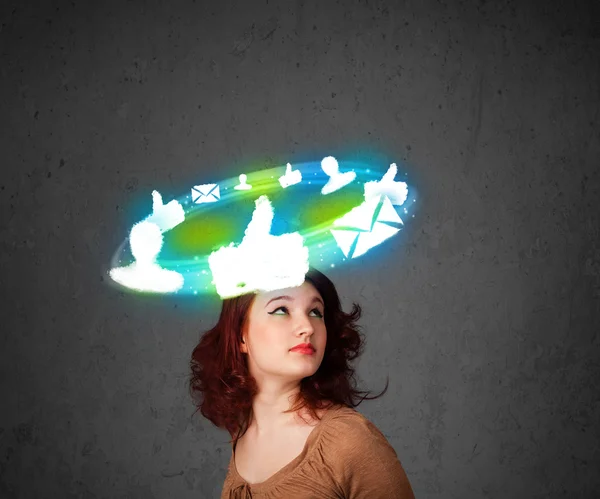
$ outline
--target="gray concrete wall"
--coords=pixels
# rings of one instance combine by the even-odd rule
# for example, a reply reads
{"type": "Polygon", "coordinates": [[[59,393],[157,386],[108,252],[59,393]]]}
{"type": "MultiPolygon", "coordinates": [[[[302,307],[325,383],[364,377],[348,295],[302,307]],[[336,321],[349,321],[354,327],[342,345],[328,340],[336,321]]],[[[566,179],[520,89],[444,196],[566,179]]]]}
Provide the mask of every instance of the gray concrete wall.
{"type": "Polygon", "coordinates": [[[216,321],[218,301],[142,297],[109,287],[102,272],[155,187],[168,199],[213,176],[235,176],[244,165],[264,161],[277,164],[367,153],[383,169],[396,160],[420,191],[420,207],[403,234],[390,242],[388,259],[330,272],[346,304],[361,302],[367,347],[357,366],[362,386],[379,391],[389,373],[391,386],[384,398],[358,406],[388,437],[403,463],[418,498],[591,498],[600,493],[598,369],[600,312],[599,167],[600,10],[597,2],[411,1],[314,2],[145,2],[7,2],[0,7],[1,135],[0,225],[2,302],[0,317],[0,498],[218,498],[231,452],[225,433],[193,413],[186,387],[189,356],[201,333],[216,321]]]}

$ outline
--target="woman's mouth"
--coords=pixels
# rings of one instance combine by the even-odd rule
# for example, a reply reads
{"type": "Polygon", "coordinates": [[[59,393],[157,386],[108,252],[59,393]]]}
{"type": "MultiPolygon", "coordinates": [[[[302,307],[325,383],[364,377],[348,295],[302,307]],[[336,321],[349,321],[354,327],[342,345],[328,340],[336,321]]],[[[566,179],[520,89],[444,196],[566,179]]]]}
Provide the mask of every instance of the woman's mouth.
{"type": "Polygon", "coordinates": [[[292,352],[303,353],[301,354],[311,355],[315,353],[315,350],[309,347],[303,347],[298,346],[291,349],[292,352]]]}

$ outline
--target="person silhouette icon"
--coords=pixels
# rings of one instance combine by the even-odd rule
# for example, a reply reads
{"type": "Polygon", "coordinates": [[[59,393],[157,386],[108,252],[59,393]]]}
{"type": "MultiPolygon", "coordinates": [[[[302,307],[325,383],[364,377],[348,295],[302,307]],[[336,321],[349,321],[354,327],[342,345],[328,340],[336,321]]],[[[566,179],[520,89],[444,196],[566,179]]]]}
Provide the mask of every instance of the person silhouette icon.
{"type": "Polygon", "coordinates": [[[339,166],[337,160],[331,156],[327,156],[321,162],[321,167],[324,173],[330,177],[329,181],[325,185],[321,190],[321,194],[326,195],[338,190],[352,182],[356,177],[356,173],[351,171],[342,173],[339,172],[339,166]]]}
{"type": "Polygon", "coordinates": [[[113,280],[127,287],[141,291],[160,292],[175,292],[183,286],[183,276],[177,272],[165,269],[155,263],[163,244],[163,237],[160,227],[154,223],[147,221],[143,221],[134,225],[130,233],[129,241],[132,255],[135,261],[128,266],[111,269],[109,273],[113,280]]]}
{"type": "Polygon", "coordinates": [[[248,190],[252,189],[252,185],[247,184],[246,182],[247,178],[247,174],[240,174],[239,176],[239,180],[240,184],[235,186],[234,189],[237,190],[248,190]]]}

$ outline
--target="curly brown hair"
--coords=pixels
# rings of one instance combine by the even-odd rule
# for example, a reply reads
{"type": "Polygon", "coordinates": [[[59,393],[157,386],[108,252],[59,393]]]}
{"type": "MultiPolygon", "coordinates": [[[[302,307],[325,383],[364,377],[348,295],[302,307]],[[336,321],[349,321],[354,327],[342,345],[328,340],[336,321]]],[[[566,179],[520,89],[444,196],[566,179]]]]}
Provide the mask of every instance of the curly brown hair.
{"type": "MultiPolygon", "coordinates": [[[[220,316],[216,325],[202,335],[199,343],[193,350],[190,363],[191,371],[189,389],[197,410],[219,428],[226,429],[232,437],[229,443],[236,441],[246,432],[251,417],[253,397],[259,392],[256,381],[250,374],[245,356],[240,349],[241,335],[247,320],[247,314],[257,294],[251,293],[223,300],[220,316]]],[[[382,396],[388,389],[389,375],[384,389],[380,394],[372,397],[366,395],[370,393],[356,389],[355,369],[348,364],[362,354],[366,342],[357,323],[362,313],[360,306],[354,302],[351,313],[343,313],[337,291],[331,280],[319,271],[311,267],[304,278],[318,290],[324,301],[324,317],[327,334],[327,343],[322,363],[313,375],[300,381],[300,390],[291,407],[286,413],[298,411],[305,408],[314,419],[320,419],[315,410],[334,404],[356,407],[364,400],[373,400],[382,396]]]]}

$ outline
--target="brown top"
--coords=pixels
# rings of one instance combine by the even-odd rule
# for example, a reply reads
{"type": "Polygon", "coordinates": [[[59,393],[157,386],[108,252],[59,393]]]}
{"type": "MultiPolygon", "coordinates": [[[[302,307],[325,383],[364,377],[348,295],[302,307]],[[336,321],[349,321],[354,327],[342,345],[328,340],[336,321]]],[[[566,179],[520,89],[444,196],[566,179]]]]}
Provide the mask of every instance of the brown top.
{"type": "Polygon", "coordinates": [[[340,404],[325,411],[321,420],[310,434],[302,451],[298,456],[268,479],[258,484],[249,484],[238,474],[235,464],[235,446],[232,446],[232,454],[220,499],[246,499],[250,498],[273,499],[334,499],[367,499],[414,499],[414,495],[407,477],[394,449],[375,425],[354,409],[340,404]]]}

